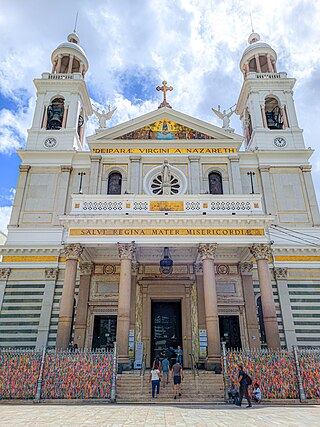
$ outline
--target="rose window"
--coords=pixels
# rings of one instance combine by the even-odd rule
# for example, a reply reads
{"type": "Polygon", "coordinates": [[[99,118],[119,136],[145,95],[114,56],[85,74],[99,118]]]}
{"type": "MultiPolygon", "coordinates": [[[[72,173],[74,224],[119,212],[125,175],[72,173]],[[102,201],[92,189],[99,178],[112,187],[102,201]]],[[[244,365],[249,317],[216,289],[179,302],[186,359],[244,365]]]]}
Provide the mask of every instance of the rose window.
{"type": "Polygon", "coordinates": [[[181,183],[178,177],[172,174],[169,174],[168,178],[167,183],[163,183],[163,176],[160,174],[156,174],[158,175],[154,176],[151,182],[151,188],[152,194],[157,195],[161,195],[165,193],[172,195],[178,194],[180,191],[181,187],[181,183]],[[167,191],[163,191],[165,186],[167,191]]]}

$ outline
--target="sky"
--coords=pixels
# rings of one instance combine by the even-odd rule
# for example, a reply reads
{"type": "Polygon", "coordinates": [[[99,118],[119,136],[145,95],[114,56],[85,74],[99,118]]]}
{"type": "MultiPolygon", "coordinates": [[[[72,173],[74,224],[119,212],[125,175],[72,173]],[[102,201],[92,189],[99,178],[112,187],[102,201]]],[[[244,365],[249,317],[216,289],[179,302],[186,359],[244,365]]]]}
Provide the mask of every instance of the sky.
{"type": "MultiPolygon", "coordinates": [[[[77,32],[89,61],[89,69],[86,80],[90,97],[96,105],[117,107],[117,111],[107,125],[112,126],[156,109],[161,101],[161,96],[155,89],[164,79],[175,88],[167,97],[174,109],[219,126],[222,122],[212,113],[211,108],[220,104],[223,110],[237,103],[242,83],[242,75],[239,69],[239,62],[251,31],[250,12],[255,31],[276,50],[278,56],[277,71],[286,71],[288,76],[297,78],[294,95],[299,124],[304,130],[305,145],[316,150],[311,160],[317,196],[320,201],[320,102],[320,2],[308,0],[171,0],[58,0],[54,2],[45,0],[0,0],[0,230],[6,231],[18,176],[20,160],[15,150],[25,147],[27,131],[31,126],[35,103],[35,89],[32,80],[51,69],[51,53],[72,32],[77,10],[79,14],[77,32]]],[[[233,114],[230,125],[242,134],[239,117],[233,114]]],[[[97,126],[96,118],[91,116],[86,135],[92,134],[97,126]]]]}

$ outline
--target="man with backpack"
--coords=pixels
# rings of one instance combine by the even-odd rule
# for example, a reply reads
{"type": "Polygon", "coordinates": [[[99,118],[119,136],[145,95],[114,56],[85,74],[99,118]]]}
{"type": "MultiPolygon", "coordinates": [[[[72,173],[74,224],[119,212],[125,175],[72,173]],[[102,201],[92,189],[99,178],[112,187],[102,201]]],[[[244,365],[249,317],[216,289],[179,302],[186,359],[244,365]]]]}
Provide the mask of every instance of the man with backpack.
{"type": "Polygon", "coordinates": [[[247,400],[248,404],[247,408],[251,408],[253,406],[252,405],[248,390],[248,386],[252,384],[252,380],[250,376],[243,370],[243,366],[242,365],[238,365],[239,370],[238,381],[238,382],[240,386],[240,394],[239,403],[237,403],[237,406],[241,407],[243,397],[244,395],[247,400]]]}

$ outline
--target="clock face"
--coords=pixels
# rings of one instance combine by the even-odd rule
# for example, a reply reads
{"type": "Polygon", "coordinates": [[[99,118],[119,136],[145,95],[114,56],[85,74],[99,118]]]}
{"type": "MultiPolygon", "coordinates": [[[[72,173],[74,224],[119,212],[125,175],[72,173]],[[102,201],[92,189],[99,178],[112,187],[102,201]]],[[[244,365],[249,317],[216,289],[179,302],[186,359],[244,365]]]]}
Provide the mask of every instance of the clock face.
{"type": "Polygon", "coordinates": [[[44,147],[47,148],[54,148],[57,144],[57,142],[55,138],[51,137],[49,138],[47,138],[44,142],[44,147]]]}
{"type": "Polygon", "coordinates": [[[273,142],[276,147],[280,148],[284,148],[287,144],[286,140],[282,137],[276,137],[273,142]]]}

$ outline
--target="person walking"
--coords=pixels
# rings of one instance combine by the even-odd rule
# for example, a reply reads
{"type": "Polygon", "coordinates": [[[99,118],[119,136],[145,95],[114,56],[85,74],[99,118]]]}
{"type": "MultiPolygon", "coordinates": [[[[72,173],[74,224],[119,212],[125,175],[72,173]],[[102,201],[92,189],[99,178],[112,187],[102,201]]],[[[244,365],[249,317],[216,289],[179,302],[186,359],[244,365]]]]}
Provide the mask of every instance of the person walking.
{"type": "Polygon", "coordinates": [[[181,381],[182,381],[184,377],[183,375],[183,371],[182,367],[180,363],[176,362],[172,367],[173,384],[174,392],[174,399],[178,398],[177,397],[177,389],[179,389],[179,397],[181,397],[181,381]]]}
{"type": "Polygon", "coordinates": [[[252,406],[252,405],[248,390],[248,386],[251,385],[252,381],[250,377],[248,375],[244,370],[242,365],[238,365],[239,372],[238,377],[238,382],[240,386],[240,396],[239,401],[237,404],[237,406],[241,407],[243,397],[244,395],[247,400],[248,404],[247,408],[253,407],[252,406]]]}
{"type": "Polygon", "coordinates": [[[176,351],[175,349],[176,358],[176,362],[180,363],[181,367],[182,365],[182,356],[183,352],[181,347],[182,346],[178,345],[176,351]]]}
{"type": "Polygon", "coordinates": [[[170,369],[170,363],[167,357],[165,355],[165,357],[162,361],[162,371],[163,383],[163,387],[165,387],[166,383],[167,385],[169,381],[170,369]]]}
{"type": "Polygon", "coordinates": [[[150,372],[149,380],[149,384],[151,381],[152,385],[152,399],[154,399],[156,397],[158,397],[160,390],[160,383],[161,373],[159,369],[157,368],[153,368],[150,372]]]}

